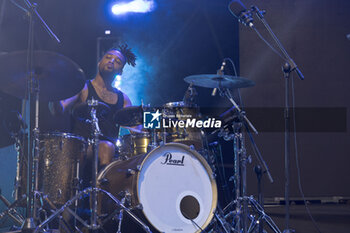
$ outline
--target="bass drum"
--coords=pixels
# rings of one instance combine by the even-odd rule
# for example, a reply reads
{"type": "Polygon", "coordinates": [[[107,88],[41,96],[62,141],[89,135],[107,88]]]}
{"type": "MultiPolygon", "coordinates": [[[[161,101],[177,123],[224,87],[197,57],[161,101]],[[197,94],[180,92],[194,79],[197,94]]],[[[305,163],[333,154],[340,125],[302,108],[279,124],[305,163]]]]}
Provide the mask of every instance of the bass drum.
{"type": "MultiPolygon", "coordinates": [[[[149,226],[161,232],[199,232],[203,229],[208,226],[213,217],[217,203],[217,186],[212,171],[202,156],[197,152],[186,145],[175,143],[169,143],[156,148],[146,155],[139,155],[125,161],[116,161],[107,166],[98,176],[98,187],[109,192],[119,199],[121,193],[126,192],[130,193],[130,206],[139,217],[149,226]]],[[[99,214],[102,216],[111,216],[116,214],[117,206],[104,194],[99,194],[99,214]]],[[[125,221],[122,228],[122,232],[139,232],[134,229],[136,223],[131,221],[125,221]]],[[[108,228],[104,227],[108,232],[113,231],[108,224],[108,228]]],[[[115,222],[113,227],[118,226],[115,222]]],[[[124,216],[128,215],[124,212],[124,216]]]]}

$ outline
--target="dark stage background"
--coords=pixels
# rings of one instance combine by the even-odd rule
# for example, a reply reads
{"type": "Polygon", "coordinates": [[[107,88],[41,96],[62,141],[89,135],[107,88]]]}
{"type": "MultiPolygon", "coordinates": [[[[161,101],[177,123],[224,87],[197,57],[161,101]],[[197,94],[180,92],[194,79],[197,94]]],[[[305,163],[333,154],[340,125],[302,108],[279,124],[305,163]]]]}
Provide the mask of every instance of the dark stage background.
{"type": "MultiPolygon", "coordinates": [[[[256,87],[242,89],[241,94],[246,107],[263,108],[284,106],[284,81],[281,69],[283,61],[266,46],[251,29],[238,24],[227,8],[229,1],[192,0],[156,1],[157,7],[155,11],[147,14],[132,14],[121,17],[112,16],[108,11],[108,1],[86,1],[80,0],[49,1],[37,0],[39,12],[63,42],[58,44],[51,40],[42,27],[36,24],[35,49],[56,51],[70,58],[80,65],[84,71],[87,79],[93,78],[96,70],[97,56],[96,50],[98,37],[117,37],[116,41],[126,41],[135,51],[139,58],[136,69],[128,69],[132,75],[126,80],[130,85],[124,90],[136,105],[142,101],[158,107],[168,102],[181,101],[188,85],[183,81],[184,77],[194,74],[214,74],[220,67],[223,57],[230,57],[234,60],[240,75],[256,82],[256,87]],[[104,35],[105,29],[110,29],[113,33],[109,36],[104,35]]],[[[303,82],[293,75],[296,106],[309,108],[322,107],[326,108],[337,107],[348,109],[350,84],[348,70],[350,63],[350,41],[345,37],[350,31],[350,2],[346,0],[308,0],[244,1],[246,6],[254,4],[267,11],[266,18],[273,30],[306,77],[303,82]]],[[[347,125],[342,132],[323,132],[321,124],[319,132],[299,132],[297,136],[302,186],[307,197],[327,198],[335,196],[350,197],[349,151],[348,147],[350,136],[347,125]]],[[[264,196],[269,197],[284,197],[284,142],[282,129],[278,132],[261,132],[255,139],[269,167],[275,181],[272,185],[264,177],[264,196]]],[[[8,52],[27,49],[28,22],[22,11],[16,7],[8,0],[2,0],[0,4],[0,52],[8,52]]],[[[10,199],[16,166],[15,152],[11,146],[0,150],[0,187],[4,195],[10,199]]],[[[52,117],[47,110],[47,102],[41,105],[41,123],[42,131],[69,131],[68,116],[61,118],[52,117]]],[[[210,97],[211,90],[198,87],[197,103],[202,107],[230,107],[229,103],[219,96],[210,97]]],[[[248,194],[256,195],[256,178],[252,169],[258,162],[253,154],[252,163],[248,167],[248,194]]],[[[294,149],[292,152],[291,193],[292,198],[299,198],[294,149]]],[[[232,171],[231,144],[223,142],[225,166],[228,173],[232,171]]],[[[273,118],[263,117],[262,121],[268,124],[283,120],[283,112],[273,118]]],[[[271,41],[263,26],[256,21],[256,25],[263,35],[271,41]]],[[[331,116],[321,123],[328,126],[337,123],[331,116]]],[[[312,123],[323,116],[319,113],[313,115],[306,123],[312,123]]],[[[253,153],[247,140],[249,154],[253,153]]],[[[233,69],[228,69],[227,74],[231,74],[233,69]]],[[[303,119],[301,114],[296,118],[303,119]]],[[[347,114],[346,123],[350,120],[347,114]]]]}

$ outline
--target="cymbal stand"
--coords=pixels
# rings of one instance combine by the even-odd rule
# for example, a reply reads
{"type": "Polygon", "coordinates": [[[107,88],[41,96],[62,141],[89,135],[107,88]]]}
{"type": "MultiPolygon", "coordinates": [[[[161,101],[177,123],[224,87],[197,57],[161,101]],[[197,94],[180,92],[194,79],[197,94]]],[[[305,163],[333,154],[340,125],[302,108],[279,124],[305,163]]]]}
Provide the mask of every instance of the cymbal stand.
{"type": "MultiPolygon", "coordinates": [[[[55,212],[39,225],[37,227],[34,232],[34,233],[41,232],[46,225],[61,214],[65,210],[67,209],[70,214],[71,214],[80,222],[86,227],[90,229],[92,229],[92,225],[89,225],[74,212],[68,207],[74,204],[77,200],[90,193],[96,192],[95,193],[99,192],[103,193],[109,197],[112,200],[126,213],[139,225],[141,226],[144,231],[148,233],[152,233],[147,225],[140,220],[129,208],[125,207],[125,205],[110,193],[102,189],[97,188],[89,187],[80,192],[75,196],[65,203],[61,208],[56,210],[55,212]]],[[[97,227],[101,227],[99,226],[96,224],[97,227]]]]}
{"type": "Polygon", "coordinates": [[[34,50],[34,15],[38,19],[40,23],[45,29],[50,36],[60,43],[60,41],[56,35],[52,31],[38,13],[36,9],[37,5],[32,3],[28,0],[24,0],[28,12],[26,12],[29,17],[29,28],[28,43],[27,66],[28,81],[27,82],[26,96],[29,97],[29,120],[30,124],[28,136],[28,156],[27,183],[27,195],[26,218],[22,226],[23,230],[30,232],[35,229],[36,213],[36,206],[34,192],[38,186],[37,178],[38,160],[39,155],[38,151],[39,143],[39,81],[34,76],[33,58],[34,50]]]}
{"type": "MultiPolygon", "coordinates": [[[[95,188],[97,187],[98,164],[98,157],[99,139],[101,132],[98,124],[98,120],[96,112],[96,108],[98,105],[98,101],[93,98],[92,99],[87,101],[88,105],[92,108],[90,113],[91,117],[91,123],[93,132],[93,136],[91,140],[88,142],[92,145],[93,151],[93,166],[92,173],[93,171],[92,182],[92,187],[95,188]]],[[[95,189],[92,189],[91,198],[91,217],[90,222],[92,231],[98,229],[97,220],[97,193],[95,189]]]]}
{"type": "Polygon", "coordinates": [[[24,219],[22,215],[18,213],[16,209],[15,209],[19,203],[21,203],[27,197],[22,197],[22,199],[18,200],[11,204],[1,193],[1,189],[0,191],[0,200],[6,205],[7,209],[1,212],[0,215],[0,220],[7,215],[13,219],[17,224],[21,225],[24,223],[24,219]]]}
{"type": "MultiPolygon", "coordinates": [[[[235,210],[228,213],[225,217],[226,218],[233,216],[233,226],[234,232],[245,233],[252,232],[260,219],[264,219],[275,233],[281,233],[270,217],[267,216],[260,205],[252,197],[248,197],[246,192],[247,188],[246,175],[247,174],[246,167],[247,162],[251,162],[251,157],[246,155],[245,140],[242,132],[242,128],[246,123],[257,135],[258,132],[242,110],[239,107],[231,96],[229,89],[226,88],[219,91],[228,98],[238,111],[238,120],[232,123],[232,127],[233,133],[228,132],[224,133],[224,139],[228,141],[233,140],[234,160],[234,180],[235,190],[234,188],[235,199],[224,208],[224,212],[227,210],[233,205],[235,206],[235,210]],[[252,208],[256,210],[260,216],[256,221],[253,215],[250,215],[248,207],[249,203],[252,208]],[[252,223],[248,226],[248,220],[252,223]]],[[[247,129],[249,131],[248,126],[247,129]]]]}

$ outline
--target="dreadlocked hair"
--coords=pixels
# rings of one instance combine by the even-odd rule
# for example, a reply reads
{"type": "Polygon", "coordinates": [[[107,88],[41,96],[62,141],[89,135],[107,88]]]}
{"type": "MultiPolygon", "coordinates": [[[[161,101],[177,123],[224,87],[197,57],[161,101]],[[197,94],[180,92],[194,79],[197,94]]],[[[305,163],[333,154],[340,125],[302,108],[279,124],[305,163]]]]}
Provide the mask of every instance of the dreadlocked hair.
{"type": "Polygon", "coordinates": [[[130,47],[125,43],[120,45],[115,46],[115,45],[110,49],[108,50],[117,50],[121,52],[125,58],[127,63],[132,66],[134,67],[136,65],[135,60],[136,62],[136,55],[132,52],[130,47]]]}

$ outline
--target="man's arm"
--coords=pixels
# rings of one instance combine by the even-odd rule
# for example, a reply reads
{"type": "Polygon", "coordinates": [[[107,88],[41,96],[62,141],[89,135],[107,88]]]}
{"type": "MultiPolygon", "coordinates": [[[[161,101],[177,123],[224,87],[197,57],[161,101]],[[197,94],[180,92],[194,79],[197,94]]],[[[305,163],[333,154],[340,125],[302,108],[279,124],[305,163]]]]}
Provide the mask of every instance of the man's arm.
{"type": "Polygon", "coordinates": [[[84,102],[86,100],[88,93],[87,85],[85,84],[84,88],[77,94],[74,96],[64,100],[52,102],[49,102],[49,109],[52,115],[60,115],[67,111],[67,109],[69,109],[76,104],[80,102],[84,102]]]}

